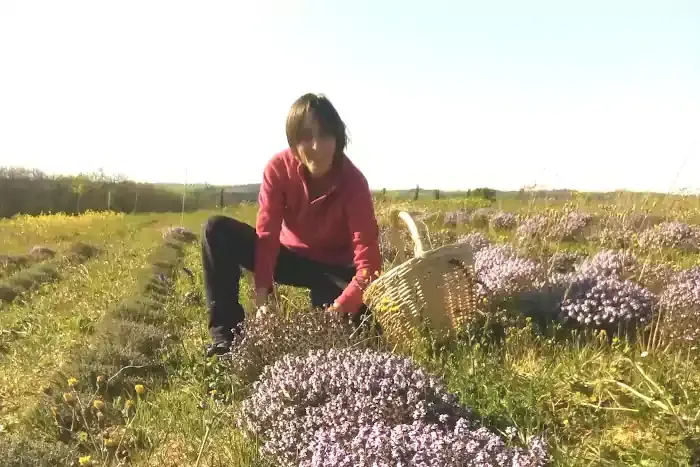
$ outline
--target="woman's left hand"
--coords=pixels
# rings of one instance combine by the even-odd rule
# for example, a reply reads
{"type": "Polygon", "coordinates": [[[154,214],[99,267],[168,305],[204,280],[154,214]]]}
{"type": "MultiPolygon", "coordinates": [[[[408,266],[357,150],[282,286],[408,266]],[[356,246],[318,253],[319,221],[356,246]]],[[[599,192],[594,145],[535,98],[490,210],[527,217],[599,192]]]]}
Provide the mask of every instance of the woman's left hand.
{"type": "Polygon", "coordinates": [[[343,315],[344,311],[342,307],[334,303],[329,308],[328,306],[328,311],[331,312],[335,312],[343,315]]]}

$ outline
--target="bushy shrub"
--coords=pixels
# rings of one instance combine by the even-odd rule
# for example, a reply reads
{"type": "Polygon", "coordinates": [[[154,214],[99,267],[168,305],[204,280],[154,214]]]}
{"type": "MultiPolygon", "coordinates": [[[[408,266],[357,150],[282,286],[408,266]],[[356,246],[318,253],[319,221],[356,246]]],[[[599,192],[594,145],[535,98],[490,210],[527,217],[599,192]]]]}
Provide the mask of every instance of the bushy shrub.
{"type": "Polygon", "coordinates": [[[519,242],[525,242],[537,239],[543,239],[547,237],[551,222],[547,216],[543,214],[538,214],[527,218],[522,221],[516,230],[516,236],[519,242]]]}
{"type": "Polygon", "coordinates": [[[261,450],[282,466],[377,466],[409,465],[442,466],[510,465],[533,466],[544,465],[546,454],[543,443],[538,440],[532,442],[529,450],[506,446],[502,439],[485,428],[476,428],[470,417],[470,411],[458,404],[456,397],[447,391],[443,381],[431,376],[411,360],[391,353],[366,350],[332,349],[328,351],[312,351],[304,356],[285,356],[264,370],[252,396],[243,402],[239,423],[242,428],[262,438],[264,443],[261,450]]]}
{"type": "Polygon", "coordinates": [[[659,224],[642,232],[639,236],[639,245],[644,248],[674,248],[688,252],[695,252],[700,251],[700,227],[677,221],[668,221],[659,224]]]}
{"type": "Polygon", "coordinates": [[[65,444],[57,442],[51,442],[35,438],[36,434],[32,433],[35,437],[13,436],[5,435],[0,437],[0,464],[4,467],[50,467],[66,465],[71,465],[71,461],[76,457],[65,444]]]}
{"type": "Polygon", "coordinates": [[[627,250],[620,250],[606,249],[598,252],[583,261],[577,269],[581,273],[591,276],[599,275],[607,277],[614,277],[627,279],[633,276],[637,271],[639,265],[637,259],[633,253],[627,250]]]}
{"type": "Polygon", "coordinates": [[[457,238],[456,242],[460,244],[464,243],[468,243],[474,253],[484,248],[488,247],[491,243],[488,239],[483,233],[479,232],[473,232],[471,233],[462,235],[457,238]]]}
{"type": "Polygon", "coordinates": [[[323,350],[336,347],[343,348],[351,346],[364,347],[370,346],[373,342],[367,338],[364,332],[353,332],[352,326],[340,315],[319,309],[312,309],[307,311],[284,314],[275,310],[247,317],[234,336],[229,363],[231,371],[245,384],[255,381],[265,366],[273,363],[284,355],[302,355],[311,350],[323,350]]]}
{"type": "Polygon", "coordinates": [[[494,214],[490,219],[490,226],[495,230],[510,230],[516,227],[518,219],[516,215],[512,213],[500,211],[494,214]]]}
{"type": "Polygon", "coordinates": [[[560,319],[564,322],[573,322],[582,327],[615,330],[620,326],[639,325],[644,325],[650,322],[656,303],[656,298],[653,293],[636,283],[629,280],[622,280],[615,276],[606,276],[589,273],[575,273],[558,278],[559,284],[566,287],[565,299],[560,304],[560,319]]]}
{"type": "Polygon", "coordinates": [[[479,291],[481,295],[499,299],[537,287],[542,284],[545,278],[545,272],[541,265],[530,259],[519,257],[514,248],[509,245],[499,244],[483,248],[475,254],[475,268],[479,285],[479,291]]]}
{"type": "Polygon", "coordinates": [[[555,212],[549,212],[541,214],[536,214],[527,218],[521,222],[516,231],[516,237],[521,242],[527,242],[535,240],[548,240],[567,241],[582,240],[586,228],[591,222],[593,217],[588,213],[572,210],[563,213],[555,212]]]}
{"type": "Polygon", "coordinates": [[[528,451],[510,449],[504,441],[486,428],[472,429],[465,419],[459,419],[452,429],[443,427],[437,424],[419,421],[391,426],[383,422],[361,426],[356,435],[349,441],[338,435],[337,430],[327,429],[317,431],[311,444],[311,459],[300,463],[299,467],[335,467],[417,465],[428,467],[504,466],[535,466],[546,465],[547,453],[546,446],[542,440],[537,438],[531,441],[528,451]]]}
{"type": "Polygon", "coordinates": [[[700,266],[682,271],[674,277],[660,295],[660,306],[664,316],[664,331],[670,339],[691,342],[696,344],[700,338],[700,266]]]}
{"type": "Polygon", "coordinates": [[[567,241],[578,240],[582,239],[585,229],[591,222],[593,218],[591,214],[581,211],[571,210],[573,211],[568,211],[559,216],[555,225],[555,231],[552,233],[555,238],[567,241]]]}

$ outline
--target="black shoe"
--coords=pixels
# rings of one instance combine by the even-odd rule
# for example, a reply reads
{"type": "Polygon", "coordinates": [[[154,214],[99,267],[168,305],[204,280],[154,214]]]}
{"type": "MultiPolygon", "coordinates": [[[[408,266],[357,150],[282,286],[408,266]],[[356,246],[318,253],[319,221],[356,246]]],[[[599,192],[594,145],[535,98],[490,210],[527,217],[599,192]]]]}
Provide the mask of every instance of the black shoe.
{"type": "Polygon", "coordinates": [[[206,358],[209,358],[215,355],[218,356],[224,355],[230,352],[231,345],[231,341],[219,341],[214,343],[207,346],[206,353],[206,358]]]}

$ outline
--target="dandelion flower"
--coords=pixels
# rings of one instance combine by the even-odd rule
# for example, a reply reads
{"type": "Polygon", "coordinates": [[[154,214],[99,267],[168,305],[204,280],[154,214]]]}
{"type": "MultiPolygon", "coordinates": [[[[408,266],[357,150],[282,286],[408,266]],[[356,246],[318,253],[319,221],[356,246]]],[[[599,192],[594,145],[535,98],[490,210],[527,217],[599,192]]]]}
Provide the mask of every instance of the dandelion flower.
{"type": "Polygon", "coordinates": [[[79,458],[79,465],[82,466],[87,466],[92,465],[92,463],[91,456],[89,455],[85,456],[83,456],[79,458]]]}
{"type": "Polygon", "coordinates": [[[78,380],[76,378],[72,377],[69,377],[67,381],[69,387],[72,388],[76,388],[78,384],[78,380]]]}
{"type": "Polygon", "coordinates": [[[145,394],[145,387],[141,384],[136,384],[135,386],[135,390],[138,395],[142,395],[145,394]]]}
{"type": "Polygon", "coordinates": [[[100,411],[104,409],[105,408],[105,404],[102,400],[98,399],[96,399],[93,403],[93,407],[98,410],[100,411]]]}

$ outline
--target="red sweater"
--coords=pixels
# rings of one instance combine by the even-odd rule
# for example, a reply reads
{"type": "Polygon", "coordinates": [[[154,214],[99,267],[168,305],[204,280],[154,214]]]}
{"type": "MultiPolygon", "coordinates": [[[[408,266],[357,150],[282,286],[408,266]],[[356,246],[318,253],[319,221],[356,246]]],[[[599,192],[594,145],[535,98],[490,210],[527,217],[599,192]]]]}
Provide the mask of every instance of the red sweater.
{"type": "Polygon", "coordinates": [[[317,261],[340,265],[355,265],[357,273],[336,301],[344,310],[354,314],[362,304],[362,292],[381,269],[381,259],[379,247],[379,230],[374,210],[372,195],[364,175],[346,156],[342,157],[326,176],[310,185],[305,176],[303,164],[287,149],[275,155],[265,166],[259,197],[259,209],[256,222],[256,229],[258,237],[255,254],[255,289],[272,287],[273,276],[280,244],[301,255],[317,261]]]}

